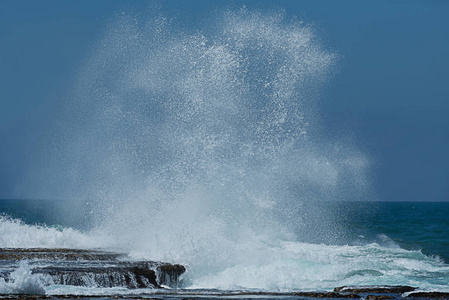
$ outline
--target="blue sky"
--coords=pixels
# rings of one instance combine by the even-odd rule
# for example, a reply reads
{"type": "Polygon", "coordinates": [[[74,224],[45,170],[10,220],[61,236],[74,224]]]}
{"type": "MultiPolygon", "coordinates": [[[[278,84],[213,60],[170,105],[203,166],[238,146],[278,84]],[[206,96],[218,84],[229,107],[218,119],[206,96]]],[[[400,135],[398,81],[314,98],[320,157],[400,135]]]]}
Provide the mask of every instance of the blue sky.
{"type": "MultiPolygon", "coordinates": [[[[223,8],[238,8],[245,5],[250,9],[267,10],[281,8],[289,15],[313,23],[326,48],[340,55],[337,74],[327,83],[320,105],[323,126],[329,136],[349,135],[373,160],[372,177],[377,199],[385,201],[449,201],[449,17],[449,1],[315,1],[280,1],[159,1],[163,9],[194,27],[196,22],[204,22],[209,15],[223,8]]],[[[0,0],[0,198],[14,197],[14,187],[28,171],[27,167],[34,158],[33,153],[45,131],[49,119],[56,110],[60,99],[66,96],[84,62],[114,14],[124,11],[145,13],[151,2],[141,1],[20,1],[0,0]]]]}

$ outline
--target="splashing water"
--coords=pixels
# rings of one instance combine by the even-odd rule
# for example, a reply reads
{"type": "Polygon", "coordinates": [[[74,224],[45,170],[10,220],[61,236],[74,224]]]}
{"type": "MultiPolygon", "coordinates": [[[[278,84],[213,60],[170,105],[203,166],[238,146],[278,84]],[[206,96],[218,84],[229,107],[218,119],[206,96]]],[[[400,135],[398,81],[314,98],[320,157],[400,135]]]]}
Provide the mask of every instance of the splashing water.
{"type": "MultiPolygon", "coordinates": [[[[286,267],[282,261],[294,259],[298,254],[285,245],[296,241],[307,242],[308,237],[320,234],[302,229],[302,218],[313,206],[304,207],[305,202],[341,199],[367,188],[367,158],[350,144],[326,139],[317,128],[316,102],[323,84],[335,65],[337,56],[325,50],[311,27],[298,21],[289,21],[283,12],[269,14],[243,9],[237,12],[227,11],[211,26],[195,33],[186,32],[158,13],[144,21],[125,15],[120,16],[108,28],[105,36],[96,47],[77,83],[73,98],[57,120],[56,139],[50,144],[49,157],[31,176],[41,179],[33,193],[43,198],[90,199],[94,225],[90,234],[98,238],[95,245],[125,250],[135,257],[189,264],[191,285],[216,286],[215,274],[231,273],[241,267],[257,266],[271,269],[250,282],[239,281],[242,286],[268,288],[297,288],[303,286],[299,277],[280,283],[264,284],[261,278],[286,267]]],[[[326,224],[332,219],[325,210],[316,224],[326,224]]],[[[235,288],[238,283],[230,283],[226,288],[235,288]]],[[[326,236],[339,234],[327,231],[326,236]]]]}
{"type": "Polygon", "coordinates": [[[21,261],[19,266],[11,275],[10,282],[5,282],[4,278],[0,278],[0,293],[5,294],[45,294],[45,290],[43,285],[39,276],[32,274],[31,270],[26,261],[21,261]]]}

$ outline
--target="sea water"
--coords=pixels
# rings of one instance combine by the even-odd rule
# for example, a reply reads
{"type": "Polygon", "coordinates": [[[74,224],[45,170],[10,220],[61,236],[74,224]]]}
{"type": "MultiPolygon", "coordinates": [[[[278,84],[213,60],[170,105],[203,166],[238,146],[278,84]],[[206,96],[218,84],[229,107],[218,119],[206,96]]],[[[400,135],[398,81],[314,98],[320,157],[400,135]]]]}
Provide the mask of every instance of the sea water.
{"type": "MultiPolygon", "coordinates": [[[[335,287],[346,285],[408,285],[417,286],[424,290],[448,291],[449,274],[449,235],[447,231],[449,207],[449,203],[403,202],[339,202],[328,205],[345,216],[340,219],[340,226],[346,228],[346,241],[340,240],[340,243],[314,243],[286,241],[269,244],[265,243],[254,249],[240,249],[260,256],[255,259],[242,260],[239,264],[225,268],[216,272],[198,276],[194,270],[188,270],[182,282],[182,288],[191,289],[202,289],[229,291],[240,290],[288,292],[300,290],[331,290],[335,287]]],[[[73,228],[67,226],[67,221],[57,213],[60,201],[23,200],[0,200],[0,209],[3,213],[0,223],[0,247],[91,248],[108,247],[95,239],[81,222],[73,228]]],[[[44,289],[47,293],[116,294],[138,294],[139,291],[120,288],[107,288],[48,286],[44,287],[37,285],[38,279],[32,280],[31,271],[22,265],[20,281],[23,291],[44,289]]],[[[14,292],[21,287],[3,288],[2,292],[14,292]]],[[[139,253],[139,258],[154,259],[139,253]]]]}
{"type": "MultiPolygon", "coordinates": [[[[297,290],[330,290],[340,285],[404,284],[445,291],[448,279],[446,217],[447,205],[428,203],[378,203],[365,201],[372,198],[369,154],[363,152],[350,139],[329,136],[320,124],[319,99],[325,91],[326,80],[335,74],[340,57],[331,51],[315,33],[314,27],[279,11],[270,12],[252,11],[243,8],[218,13],[201,27],[190,28],[156,10],[138,15],[120,14],[106,27],[104,35],[93,48],[67,98],[60,101],[58,114],[49,115],[48,133],[34,151],[35,157],[17,190],[18,198],[59,200],[3,200],[1,206],[5,214],[0,221],[0,248],[31,247],[103,249],[127,254],[129,259],[164,261],[183,264],[188,268],[180,284],[187,289],[290,291],[297,290]]],[[[16,269],[17,285],[1,282],[3,290],[44,289],[48,293],[134,293],[125,289],[83,289],[67,286],[39,286],[38,280],[25,263],[16,269]]]]}

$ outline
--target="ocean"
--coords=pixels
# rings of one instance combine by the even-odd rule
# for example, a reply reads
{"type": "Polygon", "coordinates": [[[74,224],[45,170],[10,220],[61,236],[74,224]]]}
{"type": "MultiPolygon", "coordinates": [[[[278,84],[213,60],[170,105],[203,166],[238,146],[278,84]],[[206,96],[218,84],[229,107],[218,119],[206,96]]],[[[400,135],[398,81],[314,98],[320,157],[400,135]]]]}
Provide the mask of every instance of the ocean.
{"type": "MultiPolygon", "coordinates": [[[[259,257],[246,260],[244,258],[234,265],[207,272],[207,277],[193,269],[201,265],[186,264],[188,269],[179,285],[180,293],[214,294],[219,295],[241,291],[262,292],[331,291],[338,286],[367,285],[411,285],[425,291],[449,291],[449,242],[448,223],[449,203],[423,202],[337,202],[319,204],[327,207],[329,214],[340,215],[338,229],[345,232],[335,243],[295,241],[265,243],[254,249],[246,249],[259,257]]],[[[1,200],[0,248],[67,248],[90,249],[117,251],[117,247],[109,247],[98,242],[98,232],[86,228],[82,221],[78,223],[68,222],[66,217],[58,212],[64,204],[64,201],[32,200],[1,200]]],[[[156,290],[139,290],[120,287],[98,287],[93,283],[89,286],[65,286],[46,282],[42,290],[49,295],[79,294],[86,295],[155,295],[156,290]]],[[[16,291],[4,282],[0,287],[3,293],[25,292],[21,286],[16,286],[16,291]]],[[[154,259],[141,253],[136,257],[131,249],[129,259],[154,259]]],[[[181,258],[170,263],[184,263],[185,259],[181,258]]]]}
{"type": "Polygon", "coordinates": [[[2,200],[0,204],[1,294],[15,294],[139,296],[171,291],[171,297],[183,297],[187,293],[224,295],[235,292],[291,293],[301,291],[332,291],[335,287],[369,285],[410,285],[425,291],[449,291],[448,203],[373,202],[372,157],[351,138],[326,132],[319,107],[327,79],[336,74],[341,58],[318,37],[314,26],[289,16],[283,11],[252,11],[244,8],[220,12],[200,28],[190,28],[157,10],[137,15],[119,13],[110,23],[77,74],[72,88],[54,110],[25,171],[14,189],[21,198],[43,200],[2,200]]]}

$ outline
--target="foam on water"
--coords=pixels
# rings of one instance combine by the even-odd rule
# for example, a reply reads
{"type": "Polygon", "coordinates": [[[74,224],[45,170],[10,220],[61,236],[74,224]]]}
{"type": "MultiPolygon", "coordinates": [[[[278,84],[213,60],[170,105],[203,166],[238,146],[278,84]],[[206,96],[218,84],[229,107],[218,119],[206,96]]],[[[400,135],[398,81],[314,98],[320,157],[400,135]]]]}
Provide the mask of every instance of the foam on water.
{"type": "Polygon", "coordinates": [[[43,225],[39,226],[26,224],[19,219],[15,219],[5,216],[0,216],[0,248],[33,248],[37,247],[48,248],[92,248],[102,246],[100,240],[93,236],[88,236],[78,231],[71,228],[62,228],[50,227],[43,225]]]}
{"type": "Polygon", "coordinates": [[[23,261],[24,262],[20,262],[19,267],[15,271],[11,273],[10,280],[9,282],[5,282],[4,278],[0,278],[0,293],[5,294],[45,294],[45,290],[43,285],[38,275],[33,275],[27,263],[23,261]]]}
{"type": "MultiPolygon", "coordinates": [[[[419,251],[408,251],[397,246],[386,247],[375,243],[357,246],[314,244],[289,241],[280,241],[268,243],[234,245],[236,249],[223,249],[238,257],[227,256],[225,262],[217,256],[217,262],[206,261],[210,258],[204,255],[205,262],[200,263],[198,258],[189,259],[182,256],[179,258],[190,262],[189,269],[182,279],[181,287],[196,290],[210,289],[233,290],[279,291],[284,292],[299,290],[330,290],[338,286],[383,285],[405,285],[418,286],[423,290],[449,291],[447,287],[447,279],[449,275],[449,266],[437,258],[425,256],[419,251]]],[[[7,293],[100,295],[105,294],[133,294],[154,293],[147,289],[129,290],[125,288],[104,288],[92,286],[81,287],[47,284],[45,278],[37,274],[33,275],[30,266],[25,262],[21,262],[16,270],[11,274],[9,283],[0,278],[0,293],[7,293]]],[[[72,234],[71,229],[64,233],[66,237],[55,242],[53,235],[59,236],[47,227],[22,225],[23,229],[17,230],[15,239],[11,239],[12,244],[4,238],[1,247],[70,247],[83,246],[83,248],[95,246],[111,247],[111,244],[103,239],[102,244],[89,233],[84,234],[80,233],[72,234]],[[41,236],[31,243],[27,240],[33,235],[41,236]],[[78,242],[85,242],[84,246],[78,242]],[[52,241],[47,241],[44,236],[52,241]]],[[[131,250],[129,259],[154,259],[155,254],[144,251],[131,250]]],[[[3,223],[18,223],[18,220],[3,220],[3,223]]],[[[201,253],[212,255],[210,250],[201,253]]],[[[162,254],[169,258],[171,254],[162,254]]],[[[215,250],[219,256],[220,251],[215,250]]]]}
{"type": "Polygon", "coordinates": [[[272,251],[277,253],[274,259],[270,257],[258,264],[238,265],[212,276],[207,276],[196,280],[195,287],[207,288],[216,287],[224,289],[232,289],[238,287],[286,291],[294,289],[311,290],[330,290],[335,286],[367,285],[387,285],[391,284],[419,286],[429,288],[441,289],[445,287],[447,277],[433,278],[433,274],[444,274],[448,275],[449,267],[440,261],[427,257],[416,251],[408,251],[401,249],[384,248],[376,244],[371,244],[363,246],[339,246],[310,244],[290,242],[286,242],[281,244],[272,251]],[[421,276],[428,276],[428,282],[423,282],[421,276]]]}
{"type": "Polygon", "coordinates": [[[332,139],[320,131],[317,102],[326,79],[332,72],[337,56],[326,50],[311,26],[278,12],[271,13],[253,12],[243,9],[236,12],[227,11],[203,28],[188,30],[157,12],[145,17],[119,16],[110,25],[88,60],[69,101],[55,120],[55,129],[40,161],[29,173],[31,178],[21,189],[22,193],[42,198],[89,199],[95,226],[85,234],[68,229],[60,230],[25,225],[13,220],[2,219],[0,224],[12,233],[2,237],[4,247],[107,247],[129,252],[131,257],[184,263],[190,268],[184,279],[185,286],[229,289],[250,288],[274,290],[325,289],[344,284],[415,284],[416,272],[447,272],[446,266],[419,253],[375,245],[351,246],[315,245],[306,242],[317,236],[340,238],[344,231],[324,207],[303,204],[321,200],[332,200],[362,197],[369,188],[368,158],[349,142],[332,139]],[[303,219],[313,209],[318,227],[312,231],[304,229],[303,219]],[[28,242],[14,240],[13,232],[34,235],[28,242]]]}

